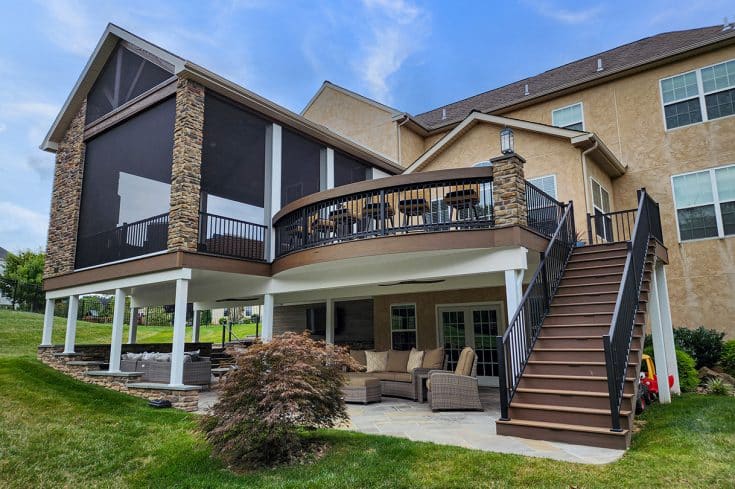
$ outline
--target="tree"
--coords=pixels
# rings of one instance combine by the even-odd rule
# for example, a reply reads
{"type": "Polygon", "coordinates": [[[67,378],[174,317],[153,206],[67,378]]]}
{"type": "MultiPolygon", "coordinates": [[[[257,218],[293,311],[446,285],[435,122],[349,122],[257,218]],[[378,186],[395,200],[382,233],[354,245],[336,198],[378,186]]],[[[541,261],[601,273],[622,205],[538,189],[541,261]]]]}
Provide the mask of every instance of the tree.
{"type": "Polygon", "coordinates": [[[9,251],[5,259],[5,266],[0,283],[0,291],[12,301],[13,305],[34,310],[40,308],[44,298],[42,287],[45,253],[24,250],[16,254],[9,251]]]}

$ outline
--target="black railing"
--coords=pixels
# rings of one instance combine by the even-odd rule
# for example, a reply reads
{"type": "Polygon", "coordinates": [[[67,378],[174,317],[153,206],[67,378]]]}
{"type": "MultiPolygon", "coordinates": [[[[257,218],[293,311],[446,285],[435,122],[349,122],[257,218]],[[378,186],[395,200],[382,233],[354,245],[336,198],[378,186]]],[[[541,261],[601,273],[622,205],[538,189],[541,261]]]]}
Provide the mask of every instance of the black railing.
{"type": "Polygon", "coordinates": [[[265,260],[265,239],[268,228],[263,225],[206,213],[200,213],[198,247],[199,251],[223,256],[256,260],[265,260]]]}
{"type": "Polygon", "coordinates": [[[75,262],[76,269],[122,260],[165,250],[167,247],[169,214],[166,213],[131,223],[125,223],[110,230],[78,238],[75,262]]]}
{"type": "Polygon", "coordinates": [[[508,409],[541,329],[542,324],[550,309],[550,304],[559,284],[575,243],[576,234],[573,209],[573,203],[569,202],[565,207],[561,218],[546,249],[542,254],[540,262],[505,333],[497,338],[496,344],[499,370],[499,384],[501,407],[501,419],[509,419],[508,409]]]}
{"type": "Polygon", "coordinates": [[[645,270],[650,239],[654,239],[663,242],[658,204],[646,193],[645,188],[638,191],[639,203],[631,239],[628,243],[628,251],[622,278],[616,302],[609,333],[603,337],[611,412],[612,431],[621,431],[620,412],[630,351],[637,319],[640,292],[645,270]]]}
{"type": "MultiPolygon", "coordinates": [[[[478,169],[471,169],[465,172],[474,176],[465,178],[452,178],[383,186],[387,181],[379,180],[352,185],[363,190],[317,201],[295,209],[276,219],[275,225],[276,256],[282,256],[295,251],[347,241],[373,237],[415,232],[454,231],[454,230],[492,228],[494,224],[493,209],[492,177],[489,171],[483,172],[478,169]]],[[[390,177],[406,181],[408,176],[390,177]]]]}
{"type": "Polygon", "coordinates": [[[637,209],[632,209],[603,213],[595,208],[595,215],[587,214],[587,227],[588,233],[587,240],[588,244],[601,244],[631,241],[636,218],[637,209]]]}
{"type": "Polygon", "coordinates": [[[554,233],[562,217],[565,207],[563,203],[557,201],[552,197],[527,181],[525,187],[527,211],[527,218],[528,226],[546,236],[551,237],[554,233]]]}

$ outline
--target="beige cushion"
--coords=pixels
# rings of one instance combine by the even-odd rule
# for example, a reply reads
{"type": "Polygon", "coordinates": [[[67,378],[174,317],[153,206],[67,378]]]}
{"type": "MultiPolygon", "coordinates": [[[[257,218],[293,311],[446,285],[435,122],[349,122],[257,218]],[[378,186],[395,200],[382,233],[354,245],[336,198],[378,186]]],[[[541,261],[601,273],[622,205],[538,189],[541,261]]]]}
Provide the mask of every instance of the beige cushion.
{"type": "Polygon", "coordinates": [[[366,365],[367,367],[366,372],[381,372],[387,370],[388,352],[377,352],[365,351],[366,359],[366,365]]]}
{"type": "Polygon", "coordinates": [[[457,363],[455,371],[456,375],[470,376],[472,372],[472,367],[474,362],[475,356],[473,349],[469,347],[465,347],[460,354],[457,363]]]}
{"type": "Polygon", "coordinates": [[[417,368],[421,368],[423,363],[424,352],[412,348],[410,352],[409,351],[409,356],[406,371],[410,373],[417,368]]]}
{"type": "Polygon", "coordinates": [[[407,372],[407,365],[409,357],[409,351],[388,350],[388,355],[387,366],[386,370],[392,372],[407,372]]]}
{"type": "Polygon", "coordinates": [[[405,372],[391,372],[387,371],[385,372],[376,372],[371,374],[372,376],[381,380],[389,381],[412,383],[412,374],[405,372]]]}
{"type": "Polygon", "coordinates": [[[369,376],[350,376],[345,384],[347,386],[353,387],[364,386],[369,386],[374,384],[380,380],[376,378],[369,376]]]}
{"type": "Polygon", "coordinates": [[[366,366],[367,362],[365,352],[364,350],[351,350],[349,353],[352,358],[358,363],[361,365],[366,366]]]}
{"type": "Polygon", "coordinates": [[[425,350],[423,358],[423,368],[436,369],[442,369],[444,366],[444,347],[440,347],[435,349],[429,350],[425,350]]]}

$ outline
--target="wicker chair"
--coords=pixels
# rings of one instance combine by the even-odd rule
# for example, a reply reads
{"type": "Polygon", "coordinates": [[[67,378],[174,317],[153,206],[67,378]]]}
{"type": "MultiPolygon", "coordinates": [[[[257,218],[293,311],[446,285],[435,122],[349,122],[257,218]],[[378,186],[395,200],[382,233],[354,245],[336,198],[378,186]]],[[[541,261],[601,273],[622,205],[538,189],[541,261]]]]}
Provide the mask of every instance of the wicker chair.
{"type": "Polygon", "coordinates": [[[433,411],[448,410],[483,410],[479,395],[478,382],[476,377],[477,361],[477,356],[472,348],[466,347],[462,351],[457,362],[457,366],[454,373],[443,371],[430,371],[427,383],[430,407],[433,411]]]}

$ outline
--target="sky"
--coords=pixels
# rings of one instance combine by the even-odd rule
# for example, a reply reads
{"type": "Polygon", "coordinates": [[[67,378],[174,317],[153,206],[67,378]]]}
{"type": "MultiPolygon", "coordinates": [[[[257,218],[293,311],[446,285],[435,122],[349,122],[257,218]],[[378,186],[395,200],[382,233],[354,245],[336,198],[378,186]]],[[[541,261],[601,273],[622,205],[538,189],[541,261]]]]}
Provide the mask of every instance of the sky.
{"type": "Polygon", "coordinates": [[[45,248],[53,173],[54,156],[38,148],[109,21],[206,68],[299,113],[325,79],[406,112],[417,114],[599,52],[661,32],[721,24],[725,16],[735,21],[735,0],[563,1],[559,0],[451,1],[378,0],[312,1],[279,0],[155,1],[58,0],[24,1],[0,0],[0,151],[0,246],[12,251],[45,248]]]}

